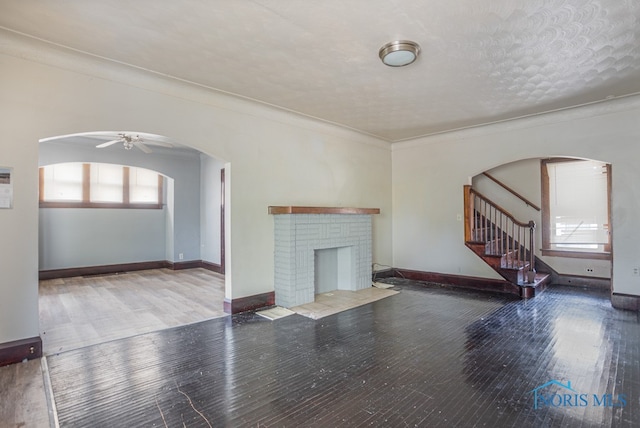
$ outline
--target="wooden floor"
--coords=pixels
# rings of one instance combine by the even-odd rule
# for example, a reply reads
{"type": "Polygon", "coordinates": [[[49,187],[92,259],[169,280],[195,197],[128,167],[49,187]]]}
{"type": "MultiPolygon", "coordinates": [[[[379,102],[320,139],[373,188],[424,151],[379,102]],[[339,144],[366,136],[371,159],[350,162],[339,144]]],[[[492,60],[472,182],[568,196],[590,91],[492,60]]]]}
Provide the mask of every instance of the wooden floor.
{"type": "Polygon", "coordinates": [[[45,384],[45,372],[41,369],[42,359],[38,359],[21,363],[0,367],[0,428],[17,428],[21,427],[30,428],[49,428],[54,418],[50,415],[47,397],[47,388],[45,384]]]}
{"type": "Polygon", "coordinates": [[[317,320],[295,314],[272,321],[251,313],[212,320],[87,347],[47,357],[52,388],[61,426],[85,427],[140,426],[171,427],[335,427],[339,426],[512,427],[633,427],[640,421],[640,314],[612,309],[606,295],[565,287],[553,287],[531,300],[512,300],[502,296],[397,282],[400,294],[317,320]]]}
{"type": "Polygon", "coordinates": [[[224,286],[224,276],[207,270],[198,268],[186,270],[161,269],[87,277],[79,277],[40,281],[39,293],[40,325],[44,354],[48,355],[95,344],[223,316],[224,286]]]}
{"type": "Polygon", "coordinates": [[[228,316],[62,352],[34,361],[0,368],[0,426],[47,426],[43,398],[51,390],[52,414],[62,427],[222,427],[319,427],[358,426],[483,427],[638,427],[640,419],[640,313],[612,309],[607,294],[570,287],[553,286],[532,300],[516,300],[503,296],[417,283],[394,279],[396,295],[316,320],[296,314],[271,321],[254,313],[228,316]]]}

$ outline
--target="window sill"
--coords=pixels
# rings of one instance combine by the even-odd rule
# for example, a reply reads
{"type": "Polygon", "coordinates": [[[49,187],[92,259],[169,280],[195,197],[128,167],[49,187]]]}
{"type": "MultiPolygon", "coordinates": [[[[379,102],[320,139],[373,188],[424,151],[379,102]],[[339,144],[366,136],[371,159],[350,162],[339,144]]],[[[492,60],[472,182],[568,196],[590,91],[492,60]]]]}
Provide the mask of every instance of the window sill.
{"type": "Polygon", "coordinates": [[[568,251],[545,249],[541,250],[543,256],[563,257],[568,258],[592,259],[603,260],[611,260],[612,257],[610,252],[590,252],[568,251]]]}

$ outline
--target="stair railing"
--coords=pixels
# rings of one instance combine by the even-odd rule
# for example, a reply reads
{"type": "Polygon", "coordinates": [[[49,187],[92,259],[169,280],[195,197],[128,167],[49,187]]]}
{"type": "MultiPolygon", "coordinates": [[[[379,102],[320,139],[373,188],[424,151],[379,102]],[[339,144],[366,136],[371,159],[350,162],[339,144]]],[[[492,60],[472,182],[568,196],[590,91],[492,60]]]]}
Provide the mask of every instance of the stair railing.
{"type": "Polygon", "coordinates": [[[502,268],[523,268],[525,272],[534,270],[535,262],[535,221],[520,222],[509,212],[480,193],[473,189],[470,185],[465,185],[464,190],[465,232],[465,242],[485,243],[485,254],[503,256],[502,268]]]}
{"type": "Polygon", "coordinates": [[[527,205],[538,211],[541,211],[541,208],[516,191],[504,183],[493,176],[486,172],[481,173],[494,182],[513,195],[522,201],[527,205]]]}

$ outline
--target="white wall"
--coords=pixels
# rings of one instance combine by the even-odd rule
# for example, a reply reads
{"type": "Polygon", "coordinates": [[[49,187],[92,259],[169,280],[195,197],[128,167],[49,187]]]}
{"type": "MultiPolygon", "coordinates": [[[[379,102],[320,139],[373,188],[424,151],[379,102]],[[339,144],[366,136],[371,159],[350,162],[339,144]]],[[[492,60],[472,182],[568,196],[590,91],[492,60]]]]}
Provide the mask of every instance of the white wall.
{"type": "Polygon", "coordinates": [[[636,96],[546,115],[423,138],[396,144],[393,148],[393,253],[395,266],[419,270],[493,278],[499,277],[465,246],[463,226],[455,217],[463,212],[462,188],[473,176],[497,166],[523,159],[556,156],[581,157],[612,163],[613,292],[640,296],[640,277],[632,276],[633,268],[640,265],[640,229],[637,225],[637,214],[640,210],[640,169],[637,165],[640,154],[640,97],[636,96]]]}
{"type": "MultiPolygon", "coordinates": [[[[526,159],[506,164],[487,171],[492,176],[504,183],[541,208],[541,172],[540,159],[526,159]]],[[[539,248],[542,241],[542,213],[527,205],[523,202],[484,175],[478,175],[472,178],[474,188],[491,199],[514,215],[519,220],[525,222],[532,220],[536,222],[536,243],[539,248]]],[[[538,250],[538,257],[558,272],[567,275],[576,275],[600,278],[611,278],[611,260],[604,260],[542,256],[538,250]]]]}
{"type": "Polygon", "coordinates": [[[0,343],[38,336],[38,255],[38,200],[37,196],[38,174],[37,143],[26,149],[20,142],[33,142],[38,140],[38,132],[30,127],[33,117],[8,107],[17,100],[8,101],[6,97],[6,88],[12,84],[10,80],[4,78],[3,64],[0,59],[0,131],[4,136],[0,141],[0,166],[13,168],[12,180],[14,187],[13,209],[0,209],[0,343]]]}
{"type": "MultiPolygon", "coordinates": [[[[166,80],[116,64],[108,64],[99,59],[89,58],[0,30],[0,110],[2,137],[0,141],[0,165],[14,167],[16,172],[15,209],[0,212],[0,232],[8,244],[0,246],[0,343],[38,335],[37,284],[37,238],[38,140],[44,137],[100,130],[134,130],[166,136],[227,163],[228,200],[227,267],[233,275],[226,275],[227,297],[236,298],[273,291],[273,218],[266,213],[269,205],[302,205],[378,207],[382,213],[374,218],[374,262],[391,265],[391,162],[389,144],[345,129],[179,82],[166,80]]],[[[199,251],[199,231],[192,237],[175,232],[176,253],[182,242],[195,242],[199,251]]],[[[200,223],[199,206],[192,221],[200,223]]],[[[176,213],[181,204],[176,188],[176,213]]]]}

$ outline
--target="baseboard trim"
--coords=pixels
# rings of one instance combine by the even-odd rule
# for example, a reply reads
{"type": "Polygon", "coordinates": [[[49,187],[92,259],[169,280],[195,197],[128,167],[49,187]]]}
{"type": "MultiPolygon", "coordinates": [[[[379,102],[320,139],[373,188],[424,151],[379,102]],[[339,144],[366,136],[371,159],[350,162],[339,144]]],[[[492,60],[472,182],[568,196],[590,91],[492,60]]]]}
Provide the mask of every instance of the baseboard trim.
{"type": "Polygon", "coordinates": [[[254,310],[275,305],[275,291],[245,297],[234,299],[229,299],[225,298],[224,303],[224,313],[233,314],[250,311],[254,311],[254,310]]]}
{"type": "Polygon", "coordinates": [[[611,290],[611,280],[607,278],[595,277],[584,276],[580,275],[574,275],[558,274],[555,279],[554,284],[560,285],[575,286],[607,290],[611,290]]]}
{"type": "Polygon", "coordinates": [[[193,260],[191,261],[172,262],[168,261],[165,262],[168,269],[175,270],[180,270],[198,268],[202,267],[202,261],[200,260],[193,260]]]}
{"type": "Polygon", "coordinates": [[[143,270],[166,268],[168,263],[165,261],[149,261],[147,262],[142,262],[119,264],[71,268],[47,270],[43,270],[39,271],[39,279],[43,280],[83,276],[101,275],[136,271],[143,270]]]}
{"type": "Polygon", "coordinates": [[[619,309],[634,311],[640,311],[640,296],[635,295],[631,295],[619,293],[612,293],[611,298],[611,302],[613,307],[619,309]]]}
{"type": "Polygon", "coordinates": [[[412,280],[419,281],[430,282],[457,287],[485,291],[503,293],[513,295],[520,297],[522,292],[522,287],[517,286],[505,280],[491,279],[458,275],[402,269],[394,269],[397,276],[412,280]]]}
{"type": "Polygon", "coordinates": [[[26,359],[29,360],[42,357],[42,341],[39,335],[34,337],[0,344],[0,367],[20,362],[26,359]]]}
{"type": "Polygon", "coordinates": [[[179,270],[197,268],[203,268],[217,273],[224,274],[224,270],[221,265],[210,262],[199,260],[177,262],[163,261],[154,261],[107,265],[60,269],[44,270],[39,271],[39,280],[45,280],[84,276],[92,276],[131,272],[143,270],[158,269],[166,268],[173,270],[179,270]]]}
{"type": "Polygon", "coordinates": [[[224,274],[224,270],[222,265],[206,261],[201,261],[201,267],[210,271],[212,271],[220,274],[224,274]]]}

